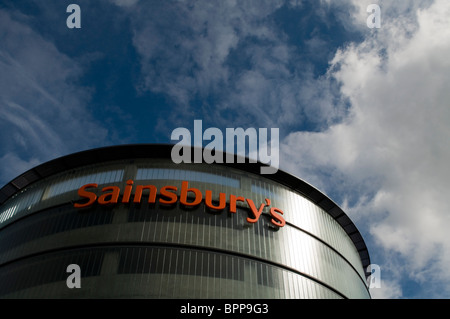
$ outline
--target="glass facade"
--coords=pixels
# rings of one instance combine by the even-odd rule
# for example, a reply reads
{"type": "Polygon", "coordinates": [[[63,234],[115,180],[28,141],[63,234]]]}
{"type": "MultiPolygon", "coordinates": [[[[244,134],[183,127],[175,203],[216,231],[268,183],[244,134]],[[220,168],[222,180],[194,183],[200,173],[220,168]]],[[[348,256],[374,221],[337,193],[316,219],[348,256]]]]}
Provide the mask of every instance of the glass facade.
{"type": "Polygon", "coordinates": [[[289,188],[267,178],[234,168],[211,164],[175,164],[169,159],[132,159],[81,166],[40,180],[23,189],[0,206],[0,298],[25,298],[29,297],[60,298],[84,297],[147,298],[370,298],[360,256],[351,238],[332,216],[307,198],[289,188]],[[153,185],[158,189],[157,199],[162,198],[159,192],[163,186],[177,187],[172,191],[180,199],[181,181],[188,181],[189,188],[199,189],[204,199],[194,207],[186,207],[178,201],[170,205],[149,201],[148,192],[144,191],[140,202],[121,203],[128,180],[135,181],[130,195],[132,200],[137,185],[153,185]],[[119,203],[106,205],[94,204],[86,208],[75,208],[73,204],[87,202],[77,194],[79,186],[95,182],[99,187],[88,190],[100,196],[104,186],[117,186],[120,190],[119,203]],[[229,211],[230,194],[253,200],[257,208],[268,203],[257,222],[249,224],[248,219],[254,216],[246,201],[237,201],[236,213],[229,211]],[[69,289],[66,285],[68,264],[79,264],[81,271],[81,289],[69,289]],[[227,206],[220,210],[211,210],[204,202],[206,191],[211,191],[213,204],[220,204],[220,193],[226,194],[227,206]],[[270,207],[281,209],[286,225],[277,228],[271,221],[270,207]]]}

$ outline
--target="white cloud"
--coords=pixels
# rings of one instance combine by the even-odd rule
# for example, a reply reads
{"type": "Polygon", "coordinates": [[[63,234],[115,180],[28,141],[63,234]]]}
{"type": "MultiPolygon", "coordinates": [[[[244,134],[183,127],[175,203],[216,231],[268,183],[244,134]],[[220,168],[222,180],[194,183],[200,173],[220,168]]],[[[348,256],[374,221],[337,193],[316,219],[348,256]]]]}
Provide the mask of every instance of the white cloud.
{"type": "Polygon", "coordinates": [[[335,87],[327,80],[315,79],[309,62],[302,58],[302,54],[309,54],[317,47],[324,44],[319,41],[308,41],[306,47],[300,49],[288,41],[288,37],[274,21],[274,15],[284,4],[293,7],[301,6],[300,1],[268,1],[223,1],[219,3],[208,1],[172,1],[161,3],[143,3],[133,14],[134,44],[140,56],[144,81],[141,89],[164,94],[172,99],[175,111],[169,113],[166,125],[181,125],[187,118],[191,123],[193,115],[201,113],[204,120],[210,120],[218,126],[225,125],[231,120],[238,126],[282,127],[301,124],[308,120],[318,125],[331,122],[341,115],[342,106],[338,103],[331,105],[326,102],[333,97],[335,87]],[[320,111],[316,108],[311,108],[311,101],[321,100],[320,111]]]}
{"type": "Polygon", "coordinates": [[[145,87],[154,91],[166,93],[183,107],[188,107],[190,101],[197,94],[204,96],[224,85],[229,86],[228,80],[230,76],[226,61],[232,51],[238,46],[240,41],[251,36],[268,41],[274,41],[275,36],[272,31],[261,23],[268,15],[281,5],[281,1],[261,1],[256,4],[243,3],[239,4],[233,1],[214,3],[207,1],[188,2],[184,1],[159,3],[140,7],[134,20],[135,26],[135,32],[134,43],[142,59],[142,66],[145,77],[145,87]]]}
{"type": "MultiPolygon", "coordinates": [[[[378,245],[387,253],[396,252],[403,262],[407,262],[404,273],[394,280],[398,282],[402,275],[422,283],[442,283],[444,290],[434,292],[443,296],[449,295],[450,272],[447,266],[450,256],[450,241],[447,230],[450,223],[450,205],[447,199],[450,195],[450,171],[447,166],[450,161],[450,149],[447,144],[450,139],[450,63],[448,59],[450,52],[450,1],[436,0],[433,5],[425,7],[421,1],[410,1],[412,7],[399,19],[417,27],[412,32],[397,20],[384,19],[382,28],[361,44],[353,44],[337,52],[329,74],[342,84],[341,93],[351,101],[350,113],[344,121],[318,133],[295,132],[286,138],[283,149],[288,169],[326,190],[343,194],[349,194],[344,203],[352,218],[369,229],[378,245]],[[328,174],[326,180],[319,178],[324,173],[328,174]]],[[[398,285],[392,285],[394,295],[398,295],[398,285]]]]}
{"type": "Polygon", "coordinates": [[[346,27],[350,30],[356,28],[362,31],[373,32],[367,28],[367,18],[374,12],[370,10],[367,11],[369,5],[375,4],[379,5],[381,12],[381,25],[385,27],[388,24],[395,24],[398,29],[409,32],[413,31],[417,26],[417,21],[414,16],[419,9],[423,9],[429,7],[433,2],[433,0],[412,0],[408,1],[386,0],[344,0],[340,1],[326,0],[321,0],[321,4],[327,4],[328,8],[335,11],[337,16],[346,27]]]}
{"type": "Polygon", "coordinates": [[[394,299],[401,298],[402,294],[402,290],[401,286],[398,282],[394,282],[386,281],[381,279],[380,286],[379,288],[374,288],[370,289],[370,293],[372,298],[375,299],[394,299]]]}
{"type": "Polygon", "coordinates": [[[0,10],[0,75],[0,151],[4,154],[1,158],[9,164],[1,166],[0,173],[3,184],[40,162],[78,150],[89,148],[105,140],[107,131],[94,122],[86,105],[90,97],[88,89],[77,86],[76,82],[83,70],[79,64],[59,51],[54,45],[27,26],[27,17],[16,13],[0,10]]]}

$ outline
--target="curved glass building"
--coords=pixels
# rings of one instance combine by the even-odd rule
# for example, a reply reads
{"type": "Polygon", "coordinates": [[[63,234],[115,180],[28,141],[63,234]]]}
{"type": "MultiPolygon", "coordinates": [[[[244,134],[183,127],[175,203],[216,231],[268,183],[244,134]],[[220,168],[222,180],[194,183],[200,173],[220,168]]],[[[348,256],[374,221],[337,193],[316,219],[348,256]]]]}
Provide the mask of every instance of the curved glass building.
{"type": "Polygon", "coordinates": [[[347,215],[330,199],[311,185],[281,170],[271,175],[258,174],[262,164],[174,164],[170,156],[172,145],[125,145],[90,150],[59,158],[35,167],[13,180],[0,190],[0,298],[272,298],[370,298],[365,270],[370,263],[368,251],[361,235],[347,215]],[[78,265],[79,273],[68,271],[68,265],[78,265]],[[68,282],[73,279],[81,284],[78,289],[68,282]]]}

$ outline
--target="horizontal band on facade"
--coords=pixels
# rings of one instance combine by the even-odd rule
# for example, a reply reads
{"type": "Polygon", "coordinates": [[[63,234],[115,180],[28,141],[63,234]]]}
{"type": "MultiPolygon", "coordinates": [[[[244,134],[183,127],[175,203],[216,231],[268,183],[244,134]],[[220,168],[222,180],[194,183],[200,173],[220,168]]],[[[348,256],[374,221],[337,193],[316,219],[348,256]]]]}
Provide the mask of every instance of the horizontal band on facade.
{"type": "Polygon", "coordinates": [[[37,257],[58,253],[67,253],[71,251],[89,249],[114,248],[130,248],[135,247],[176,249],[208,252],[223,255],[227,255],[254,261],[259,263],[273,266],[296,274],[306,278],[332,291],[343,298],[348,299],[343,293],[326,283],[315,277],[282,264],[255,256],[243,253],[217,248],[193,245],[158,242],[153,243],[133,242],[113,242],[108,243],[100,243],[84,245],[76,245],[42,251],[38,253],[33,253],[10,261],[0,266],[0,269],[18,262],[37,257]]]}

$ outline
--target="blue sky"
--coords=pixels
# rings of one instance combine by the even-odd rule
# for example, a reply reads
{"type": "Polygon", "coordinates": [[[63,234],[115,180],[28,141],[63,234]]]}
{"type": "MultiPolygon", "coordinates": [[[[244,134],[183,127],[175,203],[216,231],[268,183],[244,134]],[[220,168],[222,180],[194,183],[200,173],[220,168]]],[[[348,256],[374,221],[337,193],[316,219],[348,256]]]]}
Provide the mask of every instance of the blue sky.
{"type": "Polygon", "coordinates": [[[226,1],[186,0],[148,1],[130,0],[66,1],[0,0],[0,184],[4,184],[31,167],[60,156],[95,147],[131,143],[171,143],[170,134],[177,126],[192,129],[194,119],[201,119],[204,127],[280,128],[280,168],[300,177],[324,191],[349,214],[365,238],[373,262],[381,266],[381,288],[371,290],[375,298],[447,298],[450,294],[450,241],[447,230],[450,220],[450,172],[448,168],[450,131],[450,2],[446,0],[264,0],[226,1]],[[66,8],[73,2],[81,7],[81,29],[68,29],[66,8]],[[373,2],[381,7],[381,28],[367,28],[367,6],[373,2]]]}

